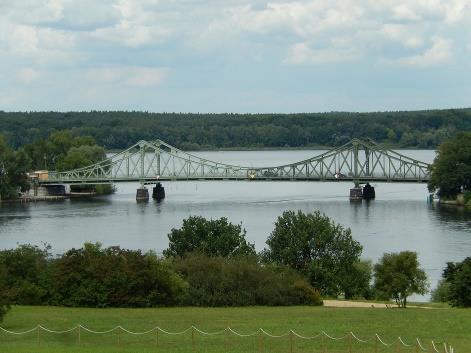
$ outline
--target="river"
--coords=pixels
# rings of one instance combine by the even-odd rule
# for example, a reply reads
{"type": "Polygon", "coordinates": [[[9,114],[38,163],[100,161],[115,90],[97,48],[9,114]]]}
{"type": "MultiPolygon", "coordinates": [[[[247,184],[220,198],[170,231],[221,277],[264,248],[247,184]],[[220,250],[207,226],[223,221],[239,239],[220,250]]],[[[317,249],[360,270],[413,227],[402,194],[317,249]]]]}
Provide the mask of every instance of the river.
{"type": "MultiPolygon", "coordinates": [[[[154,201],[144,204],[137,204],[135,200],[136,183],[121,183],[115,195],[85,200],[68,200],[57,202],[42,202],[27,204],[5,204],[0,207],[0,248],[12,248],[20,244],[50,244],[54,253],[60,253],[72,247],[80,247],[85,241],[100,242],[106,246],[119,245],[126,248],[161,251],[168,246],[167,234],[174,227],[180,227],[183,219],[191,215],[201,215],[208,218],[227,217],[232,223],[242,223],[247,232],[248,241],[254,242],[257,250],[262,250],[278,216],[285,210],[300,210],[307,212],[319,210],[344,226],[352,228],[352,236],[364,246],[362,258],[376,261],[385,252],[395,252],[403,250],[417,251],[421,265],[426,271],[433,289],[441,275],[442,270],[448,261],[460,261],[471,254],[471,212],[456,208],[432,206],[426,202],[428,192],[425,184],[374,183],[377,198],[372,202],[350,203],[348,197],[351,184],[347,182],[273,182],[225,181],[197,181],[193,182],[165,182],[166,199],[159,203],[154,201]]],[[[249,151],[193,152],[198,155],[210,160],[249,166],[270,166],[293,162],[308,158],[321,153],[313,150],[284,151],[249,151]]],[[[402,153],[425,162],[431,162],[435,155],[435,151],[411,150],[402,153]]],[[[424,300],[428,297],[413,297],[417,300],[424,300]]]]}

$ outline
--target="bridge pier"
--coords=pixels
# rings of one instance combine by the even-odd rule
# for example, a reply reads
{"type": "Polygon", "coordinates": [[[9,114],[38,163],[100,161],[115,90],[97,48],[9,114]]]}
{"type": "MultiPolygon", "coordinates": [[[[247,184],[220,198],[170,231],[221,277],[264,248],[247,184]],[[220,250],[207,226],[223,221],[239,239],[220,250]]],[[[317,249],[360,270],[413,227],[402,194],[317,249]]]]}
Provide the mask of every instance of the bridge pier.
{"type": "Polygon", "coordinates": [[[158,201],[159,201],[165,198],[165,189],[162,185],[161,183],[157,183],[155,187],[153,188],[152,197],[154,199],[158,201]]]}
{"type": "Polygon", "coordinates": [[[149,200],[149,193],[147,188],[143,185],[141,185],[141,187],[137,189],[136,196],[136,201],[139,202],[148,202],[149,200]]]}
{"type": "Polygon", "coordinates": [[[360,185],[359,181],[354,180],[355,185],[354,188],[350,189],[350,201],[362,201],[363,199],[367,200],[374,199],[375,197],[375,188],[371,186],[367,181],[366,185],[362,188],[360,185]]]}
{"type": "Polygon", "coordinates": [[[373,187],[367,182],[365,186],[363,188],[363,199],[367,200],[374,199],[375,197],[375,188],[373,187]]]}
{"type": "Polygon", "coordinates": [[[363,192],[361,187],[355,187],[350,189],[350,201],[354,201],[354,202],[358,201],[362,201],[363,197],[363,192]]]}

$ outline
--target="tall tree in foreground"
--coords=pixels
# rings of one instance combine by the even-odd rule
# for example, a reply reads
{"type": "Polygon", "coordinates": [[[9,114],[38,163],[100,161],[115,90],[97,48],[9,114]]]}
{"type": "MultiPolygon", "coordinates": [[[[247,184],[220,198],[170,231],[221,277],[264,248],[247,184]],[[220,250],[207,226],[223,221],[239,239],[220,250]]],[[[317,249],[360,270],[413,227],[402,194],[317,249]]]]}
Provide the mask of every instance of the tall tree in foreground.
{"type": "Polygon", "coordinates": [[[448,299],[452,306],[467,307],[471,307],[471,257],[468,257],[461,262],[453,263],[454,262],[449,262],[443,273],[443,277],[448,285],[448,299]]]}
{"type": "Polygon", "coordinates": [[[399,307],[406,307],[407,301],[407,297],[413,294],[425,294],[428,290],[428,284],[425,272],[419,268],[419,264],[416,252],[406,251],[398,253],[386,253],[374,267],[374,273],[375,281],[374,286],[381,299],[394,299],[399,307]]]}
{"type": "Polygon", "coordinates": [[[301,211],[285,211],[276,221],[275,228],[267,240],[268,249],[264,250],[263,257],[268,261],[281,265],[287,265],[309,277],[311,284],[316,288],[320,289],[324,295],[338,295],[343,292],[348,298],[358,294],[351,291],[351,280],[357,276],[360,269],[358,265],[363,246],[352,238],[350,229],[345,229],[318,211],[306,214],[301,211]]]}
{"type": "Polygon", "coordinates": [[[169,247],[163,252],[166,257],[184,256],[185,254],[194,252],[210,256],[215,256],[226,257],[256,255],[254,245],[245,240],[246,232],[239,223],[237,226],[229,222],[227,218],[214,219],[208,220],[200,216],[191,216],[183,221],[183,226],[179,229],[173,228],[168,236],[169,240],[169,247]]]}
{"type": "Polygon", "coordinates": [[[432,165],[431,172],[431,176],[428,187],[431,192],[438,190],[440,197],[454,197],[459,193],[463,191],[471,191],[471,132],[464,132],[457,135],[456,137],[441,144],[438,148],[437,156],[432,165]]]}

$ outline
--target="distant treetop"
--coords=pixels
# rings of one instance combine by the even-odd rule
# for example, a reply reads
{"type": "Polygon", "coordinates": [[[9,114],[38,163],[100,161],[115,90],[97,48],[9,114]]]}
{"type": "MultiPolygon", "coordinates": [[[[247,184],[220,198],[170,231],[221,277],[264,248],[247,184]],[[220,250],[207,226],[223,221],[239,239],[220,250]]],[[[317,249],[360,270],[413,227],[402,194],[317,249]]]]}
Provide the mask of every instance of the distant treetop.
{"type": "Polygon", "coordinates": [[[108,149],[123,149],[142,139],[148,140],[161,139],[177,147],[187,150],[231,148],[263,148],[337,146],[347,142],[354,138],[370,138],[378,142],[394,147],[434,148],[443,141],[453,136],[459,131],[471,131],[471,109],[449,109],[439,110],[359,113],[343,112],[285,114],[214,114],[158,113],[114,111],[66,112],[0,112],[0,134],[4,135],[11,146],[15,148],[46,138],[54,131],[69,130],[76,136],[92,136],[97,144],[108,149]]]}

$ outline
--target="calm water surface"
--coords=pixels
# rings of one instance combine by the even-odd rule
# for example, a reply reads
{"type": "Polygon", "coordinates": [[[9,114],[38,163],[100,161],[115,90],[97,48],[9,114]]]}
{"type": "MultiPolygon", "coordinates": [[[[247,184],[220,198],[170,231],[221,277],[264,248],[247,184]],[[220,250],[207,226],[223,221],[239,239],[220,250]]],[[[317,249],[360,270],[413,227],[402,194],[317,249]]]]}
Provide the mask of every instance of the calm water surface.
{"type": "MultiPolygon", "coordinates": [[[[191,215],[201,215],[208,218],[228,217],[231,222],[238,223],[242,222],[247,231],[247,237],[260,250],[264,248],[266,239],[272,230],[277,217],[285,210],[301,210],[308,212],[319,210],[343,225],[352,229],[352,235],[364,246],[363,257],[375,261],[385,252],[412,250],[418,252],[421,264],[425,269],[434,287],[447,261],[460,261],[471,254],[471,212],[454,208],[434,207],[426,204],[427,190],[425,184],[395,184],[381,183],[375,184],[377,199],[368,203],[349,203],[348,196],[351,184],[347,182],[239,182],[200,181],[196,182],[164,182],[167,197],[161,204],[154,201],[139,205],[135,201],[135,191],[138,185],[134,183],[118,184],[118,191],[115,195],[88,200],[69,200],[47,203],[4,205],[0,207],[0,248],[11,248],[24,243],[36,244],[49,243],[56,254],[73,247],[79,247],[86,241],[101,241],[105,246],[118,245],[126,248],[161,251],[168,246],[167,235],[171,228],[180,226],[183,219],[191,215]]],[[[250,166],[264,166],[277,165],[296,161],[317,155],[320,151],[302,150],[298,151],[254,151],[206,152],[194,153],[210,160],[250,166]]],[[[432,151],[401,151],[409,156],[430,163],[436,154],[432,151]]]]}

